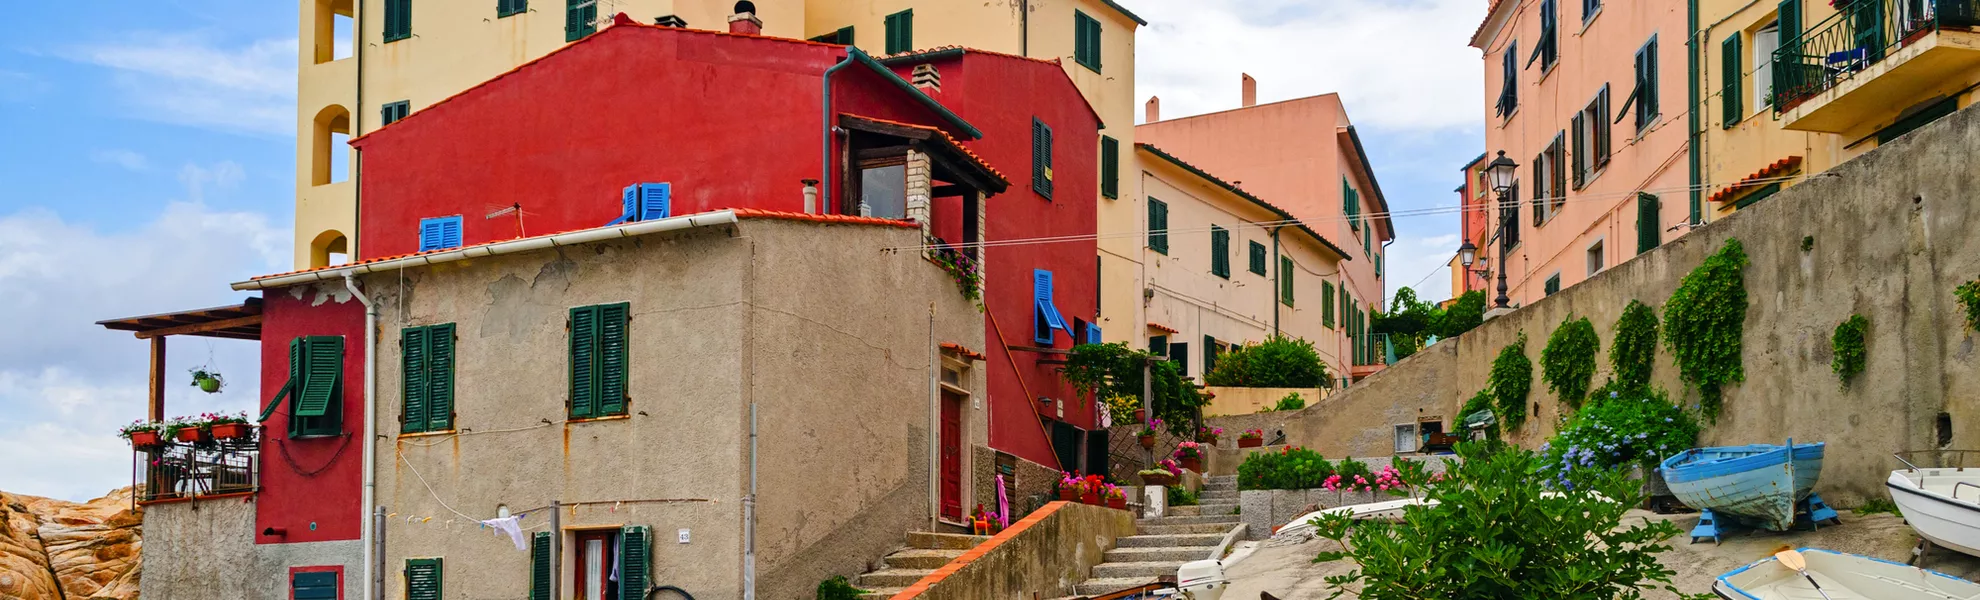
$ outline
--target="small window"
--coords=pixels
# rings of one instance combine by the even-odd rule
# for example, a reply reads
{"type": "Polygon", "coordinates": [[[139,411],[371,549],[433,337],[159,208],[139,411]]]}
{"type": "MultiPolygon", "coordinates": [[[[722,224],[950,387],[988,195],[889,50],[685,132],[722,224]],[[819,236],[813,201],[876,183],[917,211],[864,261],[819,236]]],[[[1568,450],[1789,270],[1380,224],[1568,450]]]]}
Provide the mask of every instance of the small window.
{"type": "Polygon", "coordinates": [[[411,24],[412,0],[383,0],[383,41],[387,43],[410,38],[411,34],[411,24]]]}
{"type": "Polygon", "coordinates": [[[528,0],[498,0],[498,18],[506,17],[527,12],[528,8],[528,0]]]}
{"type": "Polygon", "coordinates": [[[1572,148],[1572,176],[1574,188],[1579,189],[1587,184],[1608,163],[1611,145],[1611,122],[1609,107],[1609,87],[1605,84],[1588,104],[1571,118],[1572,148]]]}
{"type": "Polygon", "coordinates": [[[902,163],[861,169],[860,196],[860,215],[896,220],[906,218],[906,164],[902,163]]]}
{"type": "Polygon", "coordinates": [[[341,600],[341,590],[340,573],[333,571],[306,571],[291,573],[291,589],[289,597],[292,600],[341,600]]]}
{"type": "Polygon", "coordinates": [[[566,0],[566,19],[565,30],[567,42],[574,42],[596,32],[598,17],[597,0],[566,0]]]}
{"type": "Polygon", "coordinates": [[[1586,257],[1587,275],[1591,277],[1601,271],[1605,266],[1604,242],[1598,240],[1585,251],[1586,257]]]}
{"type": "Polygon", "coordinates": [[[284,396],[291,398],[289,413],[289,434],[291,438],[342,434],[344,355],[344,338],[337,336],[305,336],[292,339],[290,346],[290,377],[269,407],[269,411],[278,410],[284,396]]]}
{"type": "Polygon", "coordinates": [[[402,433],[445,431],[453,429],[455,377],[455,324],[444,324],[403,329],[401,335],[402,433]]]}
{"type": "Polygon", "coordinates": [[[1729,129],[1738,124],[1744,116],[1741,87],[1744,75],[1741,48],[1741,32],[1736,31],[1721,42],[1721,94],[1722,127],[1729,129]]]}
{"type": "Polygon", "coordinates": [[[1346,177],[1342,177],[1343,201],[1343,210],[1352,231],[1357,231],[1361,230],[1360,203],[1357,191],[1346,177]]]}
{"type": "Polygon", "coordinates": [[[628,377],[628,353],[629,303],[619,303],[572,308],[569,319],[569,356],[570,396],[567,409],[570,419],[585,419],[626,414],[629,402],[627,393],[628,377]]]}
{"type": "Polygon", "coordinates": [[[1543,290],[1545,296],[1550,296],[1560,291],[1561,287],[1560,273],[1555,273],[1545,281],[1543,290]]]}
{"type": "Polygon", "coordinates": [[[441,600],[443,596],[443,574],[441,558],[416,558],[407,559],[405,569],[406,592],[405,599],[410,600],[441,600]]]}
{"type": "Polygon", "coordinates": [[[1211,225],[1211,271],[1214,276],[1230,279],[1230,231],[1215,225],[1211,225]]]}
{"type": "Polygon", "coordinates": [[[1413,424],[1394,425],[1395,434],[1394,439],[1394,452],[1398,454],[1413,453],[1418,450],[1418,442],[1417,425],[1413,424]]]}
{"type": "Polygon", "coordinates": [[[1189,378],[1189,344],[1184,342],[1175,342],[1168,345],[1169,350],[1168,355],[1170,361],[1176,364],[1178,372],[1182,377],[1189,378]]]}
{"type": "Polygon", "coordinates": [[[1582,0],[1582,4],[1583,10],[1582,17],[1584,24],[1598,14],[1602,7],[1602,0],[1582,0]]]}
{"type": "Polygon", "coordinates": [[[854,30],[854,26],[845,26],[833,32],[809,39],[815,42],[853,46],[855,42],[854,30]]]}
{"type": "Polygon", "coordinates": [[[1168,337],[1164,335],[1155,335],[1149,337],[1149,343],[1148,347],[1151,354],[1158,356],[1168,356],[1168,337]]]}
{"type": "Polygon", "coordinates": [[[1102,196],[1109,199],[1118,199],[1119,175],[1118,171],[1119,153],[1118,141],[1108,136],[1102,136],[1100,145],[1101,177],[1100,183],[1102,196]]]}
{"type": "Polygon", "coordinates": [[[1518,70],[1517,45],[1517,39],[1508,43],[1507,47],[1502,57],[1502,85],[1495,108],[1497,116],[1508,117],[1517,109],[1517,74],[1518,70]]]}
{"type": "Polygon", "coordinates": [[[1294,284],[1293,271],[1294,263],[1290,256],[1281,255],[1280,260],[1280,277],[1279,281],[1280,301],[1287,306],[1294,306],[1294,284]]]}
{"type": "Polygon", "coordinates": [[[898,54],[913,50],[913,11],[910,9],[885,16],[885,27],[886,31],[885,50],[886,54],[898,54]]]}
{"type": "Polygon", "coordinates": [[[463,220],[461,215],[421,219],[419,235],[419,252],[425,252],[459,247],[463,245],[462,226],[463,220]]]}
{"type": "Polygon", "coordinates": [[[1638,235],[1637,253],[1645,252],[1660,245],[1662,229],[1660,215],[1660,201],[1657,196],[1640,192],[1637,196],[1638,217],[1637,222],[1638,235]]]}
{"type": "Polygon", "coordinates": [[[398,121],[409,115],[410,111],[410,105],[408,101],[403,100],[386,104],[381,107],[381,125],[389,125],[398,121]]]}
{"type": "Polygon", "coordinates": [[[1166,203],[1150,196],[1148,200],[1148,245],[1150,249],[1162,254],[1167,254],[1169,249],[1168,238],[1168,207],[1166,203]]]}
{"type": "Polygon", "coordinates": [[[1654,34],[1649,41],[1635,53],[1635,89],[1625,107],[1632,101],[1635,106],[1635,124],[1639,133],[1654,123],[1659,114],[1658,71],[1658,42],[1654,34]]]}
{"type": "Polygon", "coordinates": [[[1248,241],[1249,253],[1249,262],[1248,269],[1251,273],[1262,276],[1266,275],[1267,271],[1268,252],[1266,246],[1256,241],[1248,241]]]}
{"type": "Polygon", "coordinates": [[[1203,371],[1206,376],[1215,370],[1217,361],[1221,347],[1221,343],[1215,338],[1206,334],[1203,338],[1203,371]]]}
{"type": "Polygon", "coordinates": [[[1535,227],[1541,226],[1560,212],[1565,207],[1567,177],[1564,163],[1567,155],[1565,147],[1566,143],[1564,134],[1558,133],[1553,141],[1534,159],[1532,169],[1534,182],[1533,193],[1533,223],[1535,227]]]}
{"type": "Polygon", "coordinates": [[[1537,60],[1540,64],[1543,74],[1549,72],[1556,63],[1558,58],[1558,16],[1559,10],[1556,0],[1540,0],[1539,11],[1540,39],[1535,44],[1535,53],[1528,60],[1529,65],[1537,60]]]}
{"type": "Polygon", "coordinates": [[[1086,67],[1095,72],[1101,72],[1101,23],[1080,10],[1075,10],[1075,59],[1077,63],[1086,67]]]}
{"type": "Polygon", "coordinates": [[[1032,128],[1032,189],[1048,200],[1053,196],[1053,134],[1051,128],[1034,116],[1032,128]]]}

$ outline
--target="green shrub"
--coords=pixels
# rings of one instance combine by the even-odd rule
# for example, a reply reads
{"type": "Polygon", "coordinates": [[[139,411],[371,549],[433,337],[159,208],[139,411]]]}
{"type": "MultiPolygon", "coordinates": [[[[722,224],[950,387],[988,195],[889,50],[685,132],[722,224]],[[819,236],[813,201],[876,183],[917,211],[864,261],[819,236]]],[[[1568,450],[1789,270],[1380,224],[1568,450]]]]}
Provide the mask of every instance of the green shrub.
{"type": "Polygon", "coordinates": [[[1335,467],[1333,474],[1338,475],[1345,481],[1354,481],[1357,476],[1372,482],[1375,478],[1375,474],[1366,464],[1351,458],[1343,458],[1335,467]]]}
{"type": "Polygon", "coordinates": [[[1835,328],[1832,338],[1832,370],[1839,378],[1843,386],[1847,386],[1853,378],[1864,370],[1867,356],[1866,343],[1867,319],[1860,315],[1853,315],[1835,328]]]}
{"type": "Polygon", "coordinates": [[[1079,389],[1100,398],[1127,396],[1140,397],[1143,393],[1145,367],[1152,382],[1153,399],[1147,415],[1167,423],[1170,432],[1179,435],[1189,434],[1191,421],[1207,400],[1193,383],[1182,377],[1173,361],[1151,360],[1153,356],[1148,352],[1129,348],[1122,343],[1076,345],[1061,370],[1065,379],[1079,389]]]}
{"type": "Polygon", "coordinates": [[[1199,504],[1198,494],[1189,490],[1179,485],[1166,486],[1167,502],[1168,506],[1194,506],[1199,504]]]}
{"type": "Polygon", "coordinates": [[[1619,472],[1590,472],[1583,487],[1594,493],[1553,494],[1536,475],[1532,452],[1513,448],[1490,449],[1487,444],[1461,444],[1449,480],[1428,490],[1428,497],[1439,504],[1408,507],[1402,522],[1356,521],[1341,513],[1314,519],[1318,536],[1339,542],[1344,551],[1321,553],[1315,561],[1352,560],[1356,568],[1347,574],[1325,578],[1336,598],[1351,593],[1364,600],[1477,600],[1515,598],[1640,599],[1642,589],[1662,589],[1686,598],[1671,584],[1676,573],[1657,561],[1658,554],[1671,549],[1661,543],[1681,531],[1666,520],[1622,519],[1627,510],[1642,500],[1641,485],[1619,472]]]}
{"type": "Polygon", "coordinates": [[[1969,327],[1980,332],[1980,280],[1966,282],[1955,289],[1955,297],[1964,309],[1969,327]]]}
{"type": "Polygon", "coordinates": [[[1299,410],[1304,408],[1305,402],[1303,396],[1296,392],[1291,392],[1279,400],[1272,410],[1276,411],[1299,410]]]}
{"type": "Polygon", "coordinates": [[[1213,386],[1301,388],[1317,388],[1329,381],[1330,375],[1312,343],[1302,339],[1276,335],[1262,342],[1243,346],[1218,356],[1215,368],[1205,376],[1206,384],[1213,386]]]}
{"type": "Polygon", "coordinates": [[[1503,348],[1493,362],[1488,381],[1496,409],[1495,413],[1507,429],[1518,430],[1527,415],[1526,400],[1530,392],[1532,380],[1532,363],[1524,354],[1527,338],[1522,332],[1515,342],[1503,348]]]}
{"type": "Polygon", "coordinates": [[[1335,467],[1316,452],[1295,446],[1281,449],[1277,452],[1254,452],[1248,455],[1238,468],[1238,482],[1240,490],[1293,489],[1318,489],[1327,477],[1335,473],[1335,467]]]}
{"type": "Polygon", "coordinates": [[[1638,301],[1632,300],[1625,308],[1618,319],[1608,358],[1616,381],[1626,387],[1646,386],[1650,383],[1657,347],[1658,318],[1654,310],[1638,301]]]}
{"type": "Polygon", "coordinates": [[[1551,334],[1541,357],[1543,379],[1561,402],[1571,407],[1579,407],[1591,384],[1595,369],[1599,339],[1590,321],[1586,317],[1578,319],[1569,318],[1551,334]]]}
{"type": "Polygon", "coordinates": [[[858,600],[866,591],[853,586],[842,576],[835,576],[821,582],[817,588],[816,595],[817,600],[858,600]]]}
{"type": "Polygon", "coordinates": [[[1744,287],[1743,270],[1750,262],[1738,239],[1728,239],[1721,249],[1684,277],[1665,306],[1664,340],[1673,355],[1683,381],[1700,389],[1702,413],[1714,423],[1721,407],[1724,386],[1742,381],[1744,376],[1741,356],[1743,327],[1748,306],[1748,296],[1744,287]]]}
{"type": "Polygon", "coordinates": [[[1891,499],[1882,497],[1875,497],[1865,501],[1862,505],[1852,509],[1854,513],[1861,516],[1882,513],[1903,517],[1900,509],[1891,499]]]}
{"type": "Polygon", "coordinates": [[[1650,388],[1618,389],[1612,383],[1599,390],[1588,406],[1574,414],[1553,438],[1542,447],[1543,463],[1541,470],[1556,487],[1569,487],[1572,471],[1589,468],[1608,469],[1634,464],[1652,468],[1662,460],[1693,447],[1700,429],[1693,417],[1671,403],[1664,392],[1650,388]]]}
{"type": "Polygon", "coordinates": [[[1481,290],[1473,290],[1460,295],[1444,313],[1442,321],[1436,329],[1440,337],[1447,338],[1456,337],[1482,324],[1486,305],[1485,293],[1481,290]]]}

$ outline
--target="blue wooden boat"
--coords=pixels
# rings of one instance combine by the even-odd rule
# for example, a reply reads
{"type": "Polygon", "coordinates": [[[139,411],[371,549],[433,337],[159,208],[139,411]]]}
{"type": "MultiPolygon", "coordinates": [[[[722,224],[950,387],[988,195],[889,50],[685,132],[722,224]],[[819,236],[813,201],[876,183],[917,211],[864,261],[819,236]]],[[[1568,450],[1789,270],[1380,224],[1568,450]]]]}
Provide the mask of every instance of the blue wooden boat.
{"type": "MultiPolygon", "coordinates": [[[[1795,444],[1790,439],[1786,445],[1762,444],[1691,449],[1665,460],[1660,470],[1673,495],[1687,505],[1707,512],[1701,519],[1701,526],[1714,525],[1717,517],[1732,517],[1775,531],[1785,531],[1795,524],[1798,507],[1809,498],[1819,477],[1825,443],[1795,444]]],[[[1816,521],[1834,517],[1833,512],[1823,506],[1824,515],[1812,515],[1816,521]]],[[[1693,537],[1716,537],[1716,530],[1710,536],[1699,536],[1695,530],[1693,537]]]]}

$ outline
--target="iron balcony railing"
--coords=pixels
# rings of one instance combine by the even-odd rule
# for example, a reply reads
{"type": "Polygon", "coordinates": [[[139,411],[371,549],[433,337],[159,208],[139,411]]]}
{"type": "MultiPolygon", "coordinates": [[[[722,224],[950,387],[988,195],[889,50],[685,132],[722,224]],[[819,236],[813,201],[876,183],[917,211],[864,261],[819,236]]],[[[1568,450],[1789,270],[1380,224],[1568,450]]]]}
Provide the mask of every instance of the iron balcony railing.
{"type": "Polygon", "coordinates": [[[170,442],[134,453],[133,483],[140,489],[136,499],[144,502],[258,491],[259,475],[258,444],[251,438],[237,440],[218,440],[193,444],[170,442]]]}
{"type": "Polygon", "coordinates": [[[1772,82],[1773,105],[1777,114],[1837,85],[1885,58],[1891,52],[1945,27],[1969,28],[1980,24],[1980,0],[1849,0],[1839,3],[1838,11],[1799,35],[1783,42],[1773,53],[1772,82]]]}

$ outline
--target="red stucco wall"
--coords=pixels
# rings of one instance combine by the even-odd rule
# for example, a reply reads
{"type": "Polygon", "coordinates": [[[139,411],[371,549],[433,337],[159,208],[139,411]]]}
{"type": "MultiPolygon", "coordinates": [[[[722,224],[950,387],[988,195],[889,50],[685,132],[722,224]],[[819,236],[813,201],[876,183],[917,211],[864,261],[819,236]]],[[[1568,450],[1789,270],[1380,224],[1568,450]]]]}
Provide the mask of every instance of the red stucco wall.
{"type": "Polygon", "coordinates": [[[364,341],[362,304],[347,296],[341,303],[330,297],[318,306],[313,290],[297,300],[285,290],[272,290],[264,295],[261,354],[261,399],[274,399],[289,378],[289,343],[299,336],[344,336],[343,428],[347,435],[291,440],[287,432],[290,398],[263,426],[261,445],[261,490],[256,499],[255,541],[259,544],[351,540],[361,537],[361,513],[364,341]],[[261,535],[269,527],[287,530],[284,536],[261,535]]]}

